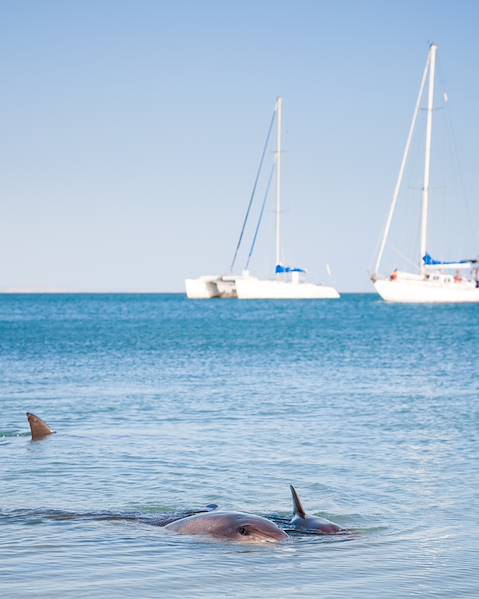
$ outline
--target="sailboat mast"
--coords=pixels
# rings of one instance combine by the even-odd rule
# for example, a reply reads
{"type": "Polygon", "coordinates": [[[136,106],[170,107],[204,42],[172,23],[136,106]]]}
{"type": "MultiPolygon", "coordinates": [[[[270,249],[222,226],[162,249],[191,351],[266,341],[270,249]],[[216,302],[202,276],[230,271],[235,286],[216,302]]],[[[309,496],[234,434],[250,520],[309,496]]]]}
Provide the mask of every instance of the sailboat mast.
{"type": "Polygon", "coordinates": [[[425,156],[424,175],[423,192],[422,213],[421,230],[420,253],[420,263],[422,272],[426,272],[423,259],[427,251],[427,228],[429,200],[430,178],[431,154],[432,124],[434,97],[435,71],[437,45],[433,44],[430,46],[429,61],[429,80],[428,97],[427,114],[426,135],[425,156]]]}
{"type": "Polygon", "coordinates": [[[372,277],[374,279],[377,277],[384,252],[392,221],[401,188],[404,173],[416,124],[425,85],[428,73],[429,65],[429,52],[428,54],[422,77],[411,123],[401,163],[400,168],[395,187],[383,234],[372,277]]]}
{"type": "Polygon", "coordinates": [[[282,105],[283,101],[282,97],[278,97],[276,103],[277,129],[277,134],[275,158],[276,166],[276,265],[281,264],[281,247],[280,238],[281,216],[281,148],[282,126],[282,105]]]}

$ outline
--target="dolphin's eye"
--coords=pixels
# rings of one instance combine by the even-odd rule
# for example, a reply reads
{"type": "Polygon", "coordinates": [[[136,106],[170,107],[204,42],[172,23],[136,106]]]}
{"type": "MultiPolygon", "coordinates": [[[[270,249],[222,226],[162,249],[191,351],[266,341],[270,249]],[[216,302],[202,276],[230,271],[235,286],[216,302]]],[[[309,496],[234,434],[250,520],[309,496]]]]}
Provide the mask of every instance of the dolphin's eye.
{"type": "Polygon", "coordinates": [[[246,527],[240,527],[238,530],[239,534],[244,536],[248,535],[248,531],[246,527]]]}

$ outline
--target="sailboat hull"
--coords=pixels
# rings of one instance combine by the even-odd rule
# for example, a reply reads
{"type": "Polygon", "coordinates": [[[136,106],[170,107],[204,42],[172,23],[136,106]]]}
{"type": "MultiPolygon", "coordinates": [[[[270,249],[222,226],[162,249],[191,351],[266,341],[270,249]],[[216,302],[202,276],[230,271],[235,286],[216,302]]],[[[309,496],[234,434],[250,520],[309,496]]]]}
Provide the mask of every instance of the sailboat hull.
{"type": "Polygon", "coordinates": [[[394,303],[422,303],[426,304],[439,303],[479,303],[479,288],[475,286],[474,281],[465,281],[457,283],[451,278],[450,282],[439,279],[438,281],[428,280],[418,277],[419,278],[388,280],[390,279],[379,279],[374,282],[374,287],[383,300],[394,303]]]}
{"type": "Polygon", "coordinates": [[[236,291],[238,299],[340,299],[339,293],[332,287],[303,282],[284,281],[272,280],[263,280],[252,277],[236,280],[236,291]]]}

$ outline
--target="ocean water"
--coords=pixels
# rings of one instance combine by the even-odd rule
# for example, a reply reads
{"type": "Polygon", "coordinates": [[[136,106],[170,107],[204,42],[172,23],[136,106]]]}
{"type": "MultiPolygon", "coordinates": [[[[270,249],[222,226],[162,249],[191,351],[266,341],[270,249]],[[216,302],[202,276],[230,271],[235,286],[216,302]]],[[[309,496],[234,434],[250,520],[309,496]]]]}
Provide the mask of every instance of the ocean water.
{"type": "Polygon", "coordinates": [[[372,295],[348,295],[339,301],[291,302],[188,301],[180,295],[2,295],[0,299],[0,587],[1,597],[95,598],[106,597],[322,597],[326,598],[479,597],[478,334],[479,306],[391,306],[372,295]],[[294,483],[309,513],[323,515],[353,531],[337,538],[295,534],[285,545],[246,545],[171,535],[152,521],[170,513],[200,509],[207,504],[286,519],[292,512],[288,484],[294,483]],[[25,411],[38,413],[58,432],[39,442],[31,442],[25,411]],[[86,517],[102,512],[120,515],[117,519],[86,517]],[[141,519],[120,518],[132,512],[145,516],[141,519]]]}

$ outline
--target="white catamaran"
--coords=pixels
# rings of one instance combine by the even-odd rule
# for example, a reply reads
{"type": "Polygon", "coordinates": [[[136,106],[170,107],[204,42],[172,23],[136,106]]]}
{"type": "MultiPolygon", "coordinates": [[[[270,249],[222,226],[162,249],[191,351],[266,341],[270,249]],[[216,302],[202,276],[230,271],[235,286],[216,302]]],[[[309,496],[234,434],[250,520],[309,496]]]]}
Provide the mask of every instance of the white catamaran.
{"type": "Polygon", "coordinates": [[[282,130],[282,107],[283,99],[279,97],[276,102],[254,186],[239,239],[231,266],[231,271],[233,270],[246,226],[273,125],[276,119],[276,146],[274,166],[276,175],[276,252],[275,279],[260,279],[250,275],[248,271],[249,263],[255,244],[274,170],[271,171],[258,222],[249,254],[246,268],[242,275],[211,275],[185,281],[187,296],[192,299],[223,298],[254,299],[336,299],[340,297],[338,293],[333,287],[306,282],[301,279],[301,274],[305,272],[303,268],[287,266],[281,261],[281,152],[282,130]]]}
{"type": "Polygon", "coordinates": [[[392,302],[415,303],[458,303],[479,302],[479,290],[478,275],[479,263],[477,259],[446,261],[434,260],[428,252],[428,240],[427,236],[429,201],[431,153],[432,126],[434,106],[435,76],[437,45],[433,44],[430,47],[400,168],[398,177],[373,273],[371,278],[377,292],[385,301],[392,302]],[[422,211],[420,237],[420,256],[418,273],[411,273],[395,270],[389,277],[382,277],[378,274],[395,209],[422,99],[427,78],[429,78],[428,91],[424,175],[422,191],[422,211]]]}

